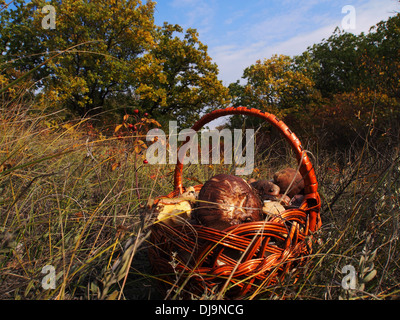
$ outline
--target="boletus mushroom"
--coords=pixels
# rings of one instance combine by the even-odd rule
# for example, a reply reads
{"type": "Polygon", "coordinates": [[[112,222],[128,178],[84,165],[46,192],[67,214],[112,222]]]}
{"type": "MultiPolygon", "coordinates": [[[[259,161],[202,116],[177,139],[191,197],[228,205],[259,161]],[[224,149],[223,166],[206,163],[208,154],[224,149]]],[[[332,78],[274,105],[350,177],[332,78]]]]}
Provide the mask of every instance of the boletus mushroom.
{"type": "Polygon", "coordinates": [[[198,196],[198,200],[196,208],[193,212],[193,217],[202,225],[216,229],[223,230],[231,226],[248,222],[259,221],[263,219],[262,208],[262,203],[256,192],[246,181],[239,177],[225,174],[218,174],[206,182],[201,189],[198,196]]]}
{"type": "Polygon", "coordinates": [[[258,195],[262,201],[277,201],[281,203],[286,205],[290,203],[290,198],[284,194],[280,194],[280,187],[271,181],[269,180],[264,179],[262,180],[254,181],[249,184],[256,190],[256,191],[258,195]]]}
{"type": "Polygon", "coordinates": [[[300,172],[292,168],[288,167],[275,173],[273,177],[273,181],[280,189],[280,193],[284,194],[285,192],[291,199],[296,195],[304,193],[304,182],[303,178],[300,173],[300,172]]]}

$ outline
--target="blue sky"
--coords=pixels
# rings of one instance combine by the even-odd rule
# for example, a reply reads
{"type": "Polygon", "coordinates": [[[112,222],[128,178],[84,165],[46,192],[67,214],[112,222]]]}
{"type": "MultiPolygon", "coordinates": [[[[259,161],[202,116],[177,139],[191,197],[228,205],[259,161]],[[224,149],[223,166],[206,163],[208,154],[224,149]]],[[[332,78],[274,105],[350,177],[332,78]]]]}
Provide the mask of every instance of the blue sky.
{"type": "Polygon", "coordinates": [[[269,58],[274,54],[286,54],[291,56],[302,53],[311,45],[329,37],[337,26],[342,26],[342,19],[349,13],[342,13],[342,8],[347,5],[353,6],[355,10],[355,29],[350,31],[354,33],[366,32],[379,21],[384,20],[400,11],[400,4],[398,0],[309,0],[305,1],[297,0],[190,0],[158,0],[155,16],[156,24],[161,25],[166,21],[172,24],[178,24],[185,28],[194,28],[198,30],[202,42],[207,45],[209,54],[219,67],[220,73],[219,77],[226,85],[240,79],[244,69],[259,59],[269,58]]]}

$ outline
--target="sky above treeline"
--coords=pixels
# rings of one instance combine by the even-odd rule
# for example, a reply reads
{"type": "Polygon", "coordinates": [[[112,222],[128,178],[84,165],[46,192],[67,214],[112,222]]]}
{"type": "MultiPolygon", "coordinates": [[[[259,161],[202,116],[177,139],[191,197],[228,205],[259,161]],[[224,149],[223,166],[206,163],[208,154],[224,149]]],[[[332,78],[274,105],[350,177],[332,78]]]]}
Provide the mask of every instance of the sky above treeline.
{"type": "Polygon", "coordinates": [[[274,54],[298,55],[305,51],[307,47],[319,42],[333,33],[336,27],[345,28],[347,32],[352,32],[356,34],[369,31],[370,27],[383,20],[400,12],[400,2],[396,0],[311,0],[303,1],[291,0],[159,0],[156,7],[155,18],[156,24],[161,25],[166,21],[172,24],[178,24],[185,28],[195,28],[199,33],[200,41],[207,45],[209,54],[213,60],[218,64],[220,72],[219,78],[227,85],[241,79],[244,69],[253,64],[259,59],[269,58],[274,54]]]}

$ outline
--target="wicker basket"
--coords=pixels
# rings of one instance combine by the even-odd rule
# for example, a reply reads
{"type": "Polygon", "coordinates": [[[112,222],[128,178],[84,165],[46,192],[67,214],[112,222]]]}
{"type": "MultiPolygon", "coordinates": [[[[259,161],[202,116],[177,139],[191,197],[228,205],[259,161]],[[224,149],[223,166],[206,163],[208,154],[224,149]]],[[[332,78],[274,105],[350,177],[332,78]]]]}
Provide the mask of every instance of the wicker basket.
{"type": "MultiPolygon", "coordinates": [[[[162,223],[154,223],[151,228],[151,239],[152,245],[148,252],[155,276],[166,289],[170,299],[177,293],[182,297],[189,297],[193,294],[199,296],[205,295],[221,298],[238,299],[246,297],[253,297],[266,288],[278,284],[289,271],[298,276],[302,266],[311,252],[313,235],[321,226],[320,211],[321,204],[317,189],[318,185],[313,167],[298,138],[285,124],[272,114],[251,108],[240,107],[216,110],[202,117],[192,128],[197,131],[206,124],[219,117],[238,114],[258,117],[270,123],[280,131],[295,152],[299,166],[299,170],[305,182],[305,199],[299,208],[288,209],[279,217],[268,221],[246,223],[221,231],[198,225],[186,225],[178,227],[172,227],[162,223]]],[[[186,190],[182,185],[182,164],[178,162],[174,177],[174,190],[167,197],[172,198],[186,190]]],[[[199,185],[194,188],[199,191],[203,185],[199,185]]]]}

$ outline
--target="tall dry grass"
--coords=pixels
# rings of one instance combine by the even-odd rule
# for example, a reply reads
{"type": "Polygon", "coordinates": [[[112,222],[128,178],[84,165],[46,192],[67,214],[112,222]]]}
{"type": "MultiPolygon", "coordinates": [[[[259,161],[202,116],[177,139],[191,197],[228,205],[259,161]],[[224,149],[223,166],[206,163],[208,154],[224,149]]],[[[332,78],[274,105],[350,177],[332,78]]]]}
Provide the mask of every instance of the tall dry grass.
{"type": "MultiPolygon", "coordinates": [[[[151,179],[155,169],[144,165],[141,158],[134,151],[134,137],[127,137],[122,140],[93,132],[93,128],[87,125],[87,119],[65,122],[57,118],[57,113],[47,114],[34,109],[33,105],[21,104],[17,102],[2,110],[0,118],[0,274],[0,298],[5,299],[49,299],[106,298],[113,292],[107,292],[111,285],[119,281],[131,269],[124,267],[118,275],[113,273],[127,240],[134,239],[132,247],[127,246],[132,257],[142,250],[139,245],[146,236],[145,225],[139,214],[140,204],[154,191],[169,187],[151,179]],[[42,281],[46,274],[41,272],[45,265],[53,266],[56,273],[56,289],[43,291],[42,281]]],[[[142,289],[136,293],[143,294],[142,289]]],[[[160,168],[160,175],[164,174],[160,168]]]]}

